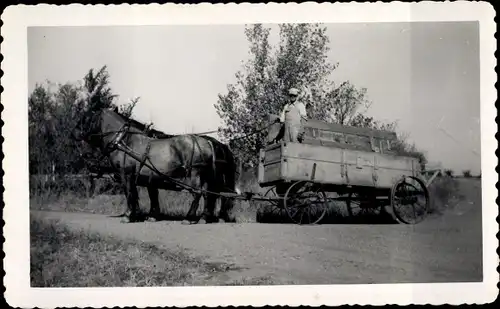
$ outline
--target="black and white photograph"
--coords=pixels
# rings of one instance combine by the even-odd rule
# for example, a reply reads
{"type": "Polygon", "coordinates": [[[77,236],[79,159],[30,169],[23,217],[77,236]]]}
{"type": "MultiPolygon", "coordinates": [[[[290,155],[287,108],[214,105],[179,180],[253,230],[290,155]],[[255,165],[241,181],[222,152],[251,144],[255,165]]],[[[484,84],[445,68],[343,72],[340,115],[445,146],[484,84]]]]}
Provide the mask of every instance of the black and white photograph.
{"type": "Polygon", "coordinates": [[[6,299],[13,306],[60,307],[230,305],[452,304],[493,302],[498,296],[497,216],[496,123],[494,8],[482,2],[455,3],[303,4],[56,6],[13,7],[2,14],[3,145],[6,299]]]}

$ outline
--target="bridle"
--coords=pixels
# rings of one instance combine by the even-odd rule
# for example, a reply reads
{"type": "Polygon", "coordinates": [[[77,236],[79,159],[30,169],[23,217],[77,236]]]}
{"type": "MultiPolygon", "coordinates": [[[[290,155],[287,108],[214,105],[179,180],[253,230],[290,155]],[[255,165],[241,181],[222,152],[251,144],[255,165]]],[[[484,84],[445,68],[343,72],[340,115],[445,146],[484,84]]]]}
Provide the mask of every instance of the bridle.
{"type": "Polygon", "coordinates": [[[110,152],[114,151],[123,140],[127,134],[144,134],[141,132],[130,132],[130,128],[131,126],[130,121],[126,121],[118,130],[116,130],[105,132],[93,133],[94,128],[99,125],[102,120],[101,118],[98,123],[94,123],[94,120],[102,114],[102,110],[96,111],[90,110],[86,112],[91,114],[91,116],[85,115],[83,116],[81,121],[76,125],[75,129],[79,129],[80,132],[84,132],[81,139],[86,141],[91,145],[95,144],[91,142],[93,138],[99,138],[99,147],[106,152],[110,152]],[[104,142],[104,138],[113,134],[115,135],[111,140],[104,142]],[[91,119],[87,122],[85,124],[83,119],[87,119],[89,118],[91,119]],[[90,125],[85,125],[90,122],[90,125]]]}

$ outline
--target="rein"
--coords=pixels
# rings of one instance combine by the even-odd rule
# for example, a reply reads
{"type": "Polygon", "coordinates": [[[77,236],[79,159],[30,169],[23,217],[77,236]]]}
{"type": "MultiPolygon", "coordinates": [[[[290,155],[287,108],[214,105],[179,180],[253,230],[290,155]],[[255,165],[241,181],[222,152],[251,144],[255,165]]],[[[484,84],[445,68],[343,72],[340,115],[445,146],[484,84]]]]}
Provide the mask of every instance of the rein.
{"type": "MultiPolygon", "coordinates": [[[[111,134],[116,134],[116,137],[104,146],[104,150],[108,153],[119,150],[136,160],[140,163],[138,174],[145,165],[146,166],[162,176],[167,177],[172,182],[185,188],[185,189],[190,188],[193,190],[198,190],[193,187],[185,184],[167,175],[167,174],[175,171],[181,168],[186,170],[186,177],[193,167],[207,165],[207,163],[193,163],[195,152],[195,148],[202,150],[194,135],[191,135],[194,145],[189,164],[189,166],[183,165],[178,166],[165,173],[160,172],[151,162],[148,155],[151,145],[151,140],[149,141],[145,151],[142,155],[138,153],[125,144],[123,142],[124,137],[129,134],[137,134],[144,135],[145,132],[129,132],[130,123],[126,122],[119,130],[95,134],[93,135],[103,136],[107,136],[111,134]]],[[[154,140],[156,138],[147,137],[154,140]]],[[[137,174],[136,181],[139,175],[137,174]]]]}
{"type": "MultiPolygon", "coordinates": [[[[130,121],[126,121],[119,130],[100,133],[89,134],[88,136],[95,136],[103,138],[112,134],[116,134],[115,138],[108,142],[103,147],[105,152],[110,153],[117,150],[122,151],[127,155],[140,162],[140,167],[139,172],[145,166],[149,168],[159,175],[163,176],[169,181],[184,189],[197,193],[204,193],[222,196],[219,193],[203,189],[199,189],[178,180],[158,170],[151,162],[148,154],[151,144],[151,140],[149,141],[145,152],[141,155],[122,142],[125,136],[135,134],[144,135],[153,140],[158,138],[147,136],[147,129],[142,132],[130,132],[129,130],[131,126],[130,121]]],[[[229,140],[230,142],[246,138],[259,133],[271,127],[274,123],[272,123],[261,128],[244,135],[229,140]]],[[[219,130],[194,134],[190,134],[193,140],[195,148],[200,146],[195,137],[200,135],[218,132],[219,130]]],[[[191,156],[189,171],[191,171],[193,167],[202,164],[193,164],[193,159],[195,150],[193,147],[193,152],[191,156]]],[[[167,173],[171,173],[180,168],[187,169],[185,165],[180,165],[167,173]]],[[[236,191],[229,188],[225,188],[233,193],[237,193],[236,191]]],[[[186,174],[187,176],[188,170],[186,170],[186,174]]],[[[205,165],[208,163],[205,163],[201,165],[205,165]]]]}
{"type": "MultiPolygon", "coordinates": [[[[254,135],[270,128],[270,127],[275,124],[273,123],[270,124],[262,128],[255,130],[248,134],[246,134],[242,136],[230,139],[229,140],[230,142],[249,137],[250,136],[254,135]]],[[[218,130],[212,130],[214,131],[209,131],[198,133],[192,134],[195,135],[204,135],[208,134],[217,133],[220,131],[218,130]]]]}
{"type": "MultiPolygon", "coordinates": [[[[189,185],[177,180],[174,178],[160,171],[152,164],[150,162],[146,156],[146,160],[141,160],[138,154],[132,150],[128,147],[123,145],[122,143],[118,142],[116,146],[117,150],[121,150],[128,155],[138,161],[142,161],[144,167],[146,166],[158,174],[166,178],[171,182],[187,190],[197,193],[206,193],[215,195],[220,196],[219,193],[208,190],[195,188],[194,186],[189,185]]],[[[235,191],[232,193],[236,193],[235,191]]]]}

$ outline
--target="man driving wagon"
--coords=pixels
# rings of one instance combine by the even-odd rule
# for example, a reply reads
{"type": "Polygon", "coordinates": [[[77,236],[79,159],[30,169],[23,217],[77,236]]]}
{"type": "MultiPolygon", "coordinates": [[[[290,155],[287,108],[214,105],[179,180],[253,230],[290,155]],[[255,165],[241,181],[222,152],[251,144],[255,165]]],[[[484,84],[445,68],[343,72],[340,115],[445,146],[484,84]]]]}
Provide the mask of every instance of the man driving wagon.
{"type": "Polygon", "coordinates": [[[281,123],[282,123],[281,129],[279,134],[278,134],[273,142],[276,142],[282,138],[286,142],[298,142],[302,143],[304,134],[304,124],[307,119],[307,113],[305,105],[298,99],[299,95],[299,90],[295,88],[291,88],[288,92],[288,103],[285,104],[280,115],[280,118],[275,121],[281,123]]]}

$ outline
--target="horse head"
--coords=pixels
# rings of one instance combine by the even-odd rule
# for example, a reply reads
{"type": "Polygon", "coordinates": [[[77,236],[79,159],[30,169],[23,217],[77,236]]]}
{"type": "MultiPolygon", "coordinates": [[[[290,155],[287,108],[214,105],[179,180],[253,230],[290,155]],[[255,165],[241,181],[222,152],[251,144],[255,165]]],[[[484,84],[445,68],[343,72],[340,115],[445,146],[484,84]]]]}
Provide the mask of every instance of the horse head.
{"type": "Polygon", "coordinates": [[[127,129],[127,122],[116,115],[119,115],[116,106],[115,108],[111,107],[107,108],[94,105],[86,109],[82,114],[73,131],[74,138],[78,140],[87,142],[92,148],[102,148],[119,134],[123,135],[127,129]]]}

